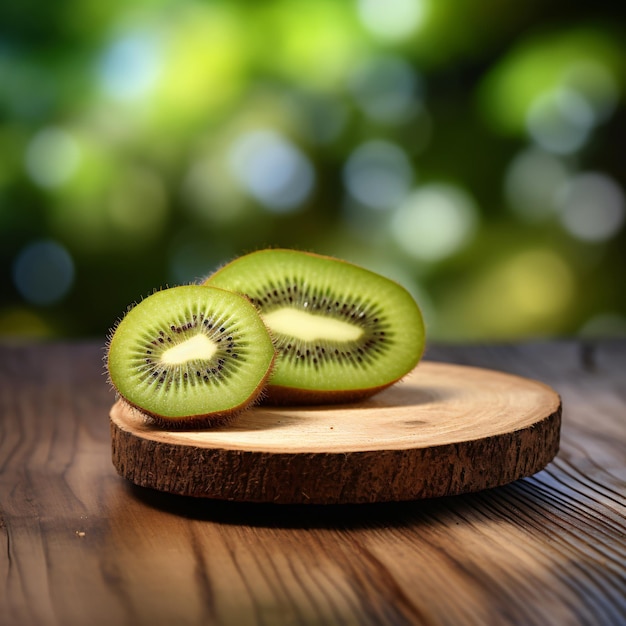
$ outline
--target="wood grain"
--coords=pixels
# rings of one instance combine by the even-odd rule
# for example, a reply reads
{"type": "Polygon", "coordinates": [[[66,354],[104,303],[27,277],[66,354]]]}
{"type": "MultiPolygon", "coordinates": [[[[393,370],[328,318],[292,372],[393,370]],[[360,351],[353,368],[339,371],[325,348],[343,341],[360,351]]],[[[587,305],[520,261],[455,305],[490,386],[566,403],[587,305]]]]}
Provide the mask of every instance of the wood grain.
{"type": "Polygon", "coordinates": [[[204,430],[170,431],[156,427],[121,400],[111,410],[112,458],[118,473],[138,485],[181,495],[256,502],[333,504],[394,501],[462,494],[502,485],[542,470],[558,452],[561,406],[559,395],[543,383],[482,368],[427,362],[423,362],[400,383],[371,399],[357,404],[302,408],[258,407],[245,413],[226,426],[204,430]]]}
{"type": "Polygon", "coordinates": [[[430,347],[427,359],[492,368],[549,383],[562,396],[564,409],[559,454],[543,471],[505,486],[473,494],[398,503],[327,506],[252,504],[183,497],[136,487],[118,476],[112,464],[108,413],[114,398],[102,374],[100,344],[0,347],[0,622],[1,626],[218,625],[422,624],[429,625],[620,625],[626,623],[626,385],[626,342],[559,341],[508,346],[430,347]]]}

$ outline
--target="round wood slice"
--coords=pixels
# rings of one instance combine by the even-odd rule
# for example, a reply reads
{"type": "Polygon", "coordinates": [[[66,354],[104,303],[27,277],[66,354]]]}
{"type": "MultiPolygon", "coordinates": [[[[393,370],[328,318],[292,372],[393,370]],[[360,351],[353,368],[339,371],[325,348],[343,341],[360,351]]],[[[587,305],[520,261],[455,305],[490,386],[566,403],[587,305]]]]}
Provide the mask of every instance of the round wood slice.
{"type": "Polygon", "coordinates": [[[560,396],[548,386],[536,381],[487,369],[424,361],[400,383],[359,404],[312,407],[258,407],[243,413],[226,426],[206,430],[168,431],[155,427],[120,400],[111,409],[112,457],[119,474],[138,485],[176,494],[238,501],[292,503],[351,503],[396,501],[460,494],[503,485],[543,469],[558,452],[561,415],[560,396]]]}

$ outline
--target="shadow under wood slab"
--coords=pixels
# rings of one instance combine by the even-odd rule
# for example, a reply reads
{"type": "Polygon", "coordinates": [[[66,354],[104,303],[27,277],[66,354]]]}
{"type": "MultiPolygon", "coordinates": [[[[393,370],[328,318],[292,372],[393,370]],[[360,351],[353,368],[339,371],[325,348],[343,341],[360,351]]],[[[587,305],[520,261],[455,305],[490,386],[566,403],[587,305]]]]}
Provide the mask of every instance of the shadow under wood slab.
{"type": "Polygon", "coordinates": [[[258,407],[245,412],[229,425],[207,430],[167,431],[151,425],[142,415],[119,400],[111,409],[112,458],[118,473],[136,485],[181,495],[247,502],[308,503],[318,504],[399,501],[468,493],[503,485],[538,472],[552,460],[558,451],[561,419],[561,399],[553,389],[537,381],[488,369],[424,361],[400,383],[376,396],[358,404],[317,407],[258,407]]]}

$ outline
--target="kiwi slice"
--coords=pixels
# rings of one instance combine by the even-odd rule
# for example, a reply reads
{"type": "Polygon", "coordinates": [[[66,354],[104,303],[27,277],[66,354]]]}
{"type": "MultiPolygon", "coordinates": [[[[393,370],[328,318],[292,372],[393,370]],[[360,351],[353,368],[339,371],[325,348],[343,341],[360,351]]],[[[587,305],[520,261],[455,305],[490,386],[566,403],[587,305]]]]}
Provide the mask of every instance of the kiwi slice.
{"type": "Polygon", "coordinates": [[[176,428],[208,426],[223,422],[255,401],[263,389],[273,363],[275,354],[270,336],[253,305],[241,295],[216,288],[196,285],[187,285],[158,291],[143,300],[128,312],[115,328],[108,345],[107,365],[110,381],[122,398],[161,425],[176,428]]]}
{"type": "Polygon", "coordinates": [[[240,257],[216,271],[204,284],[223,288],[247,295],[259,311],[274,340],[277,356],[275,368],[268,381],[266,400],[276,404],[317,404],[352,401],[368,397],[396,382],[416,366],[424,350],[425,332],[421,311],[409,292],[394,281],[347,262],[310,253],[283,249],[266,249],[240,257]]]}

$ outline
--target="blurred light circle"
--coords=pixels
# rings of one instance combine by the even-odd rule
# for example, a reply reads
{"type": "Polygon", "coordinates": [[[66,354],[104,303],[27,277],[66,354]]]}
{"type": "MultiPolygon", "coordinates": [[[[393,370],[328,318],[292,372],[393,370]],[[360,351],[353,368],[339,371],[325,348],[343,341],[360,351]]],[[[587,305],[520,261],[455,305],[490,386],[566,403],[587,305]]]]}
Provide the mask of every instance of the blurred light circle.
{"type": "Polygon", "coordinates": [[[356,66],[350,77],[350,87],[358,104],[368,117],[376,121],[391,124],[404,122],[412,116],[420,107],[422,103],[422,84],[421,79],[409,63],[401,57],[390,55],[381,55],[366,59],[356,66]]]}
{"type": "Polygon", "coordinates": [[[120,235],[125,235],[133,238],[137,245],[153,240],[161,234],[165,227],[168,214],[167,191],[161,177],[151,170],[135,166],[126,168],[123,174],[118,177],[116,185],[112,185],[106,197],[105,208],[110,223],[120,235]]]}
{"type": "Polygon", "coordinates": [[[578,332],[582,336],[596,338],[604,337],[613,339],[619,337],[626,337],[626,316],[613,312],[605,312],[595,315],[585,322],[578,332]]]}
{"type": "Polygon", "coordinates": [[[157,44],[153,37],[143,33],[132,33],[113,41],[101,57],[99,69],[99,76],[102,88],[110,97],[120,101],[130,101],[141,97],[147,94],[156,82],[160,72],[161,61],[157,44]]]}
{"type": "Polygon", "coordinates": [[[469,301],[459,305],[462,317],[474,317],[474,324],[492,337],[510,337],[545,330],[558,328],[576,293],[575,279],[571,268],[559,255],[549,248],[529,248],[502,256],[495,262],[488,265],[473,287],[469,301]]]}
{"type": "Polygon", "coordinates": [[[611,178],[603,173],[587,172],[576,175],[565,185],[560,196],[560,219],[565,229],[575,237],[584,241],[595,242],[600,242],[608,240],[617,234],[623,226],[625,218],[625,197],[622,188],[611,178]]]}
{"type": "Polygon", "coordinates": [[[364,26],[375,36],[388,40],[401,40],[406,38],[417,30],[423,22],[427,8],[424,0],[359,0],[357,9],[359,17],[364,26]]]}
{"type": "Polygon", "coordinates": [[[528,131],[533,140],[541,147],[551,152],[559,154],[571,154],[581,149],[585,144],[596,121],[594,111],[583,95],[575,90],[567,88],[560,88],[553,92],[544,94],[535,99],[528,111],[526,121],[528,131]]]}
{"type": "Polygon", "coordinates": [[[432,183],[419,188],[408,197],[397,210],[391,223],[391,232],[397,243],[404,251],[415,259],[432,262],[440,261],[459,251],[471,240],[477,227],[478,213],[475,203],[466,191],[455,185],[439,183],[432,183]]]}
{"type": "Polygon", "coordinates": [[[494,290],[494,295],[516,311],[520,318],[547,318],[558,315],[569,305],[574,293],[574,279],[571,269],[563,259],[553,251],[548,249],[530,249],[516,254],[506,261],[496,272],[502,280],[501,288],[494,290]]]}
{"type": "Polygon", "coordinates": [[[405,152],[398,146],[389,142],[378,140],[367,142],[359,146],[350,156],[344,169],[343,176],[344,183],[348,191],[353,198],[365,206],[375,209],[382,210],[394,208],[407,196],[413,182],[414,176],[411,164],[405,152]]]}
{"type": "Polygon", "coordinates": [[[590,58],[578,60],[567,68],[563,76],[563,84],[583,94],[587,102],[593,111],[597,122],[606,121],[614,111],[619,99],[619,87],[613,73],[603,64],[590,58]]]}
{"type": "Polygon", "coordinates": [[[75,269],[73,259],[65,247],[53,240],[39,240],[29,244],[20,251],[13,262],[13,278],[15,286],[24,299],[33,304],[42,306],[51,305],[63,299],[70,290],[74,280],[75,269]]]}
{"type": "Polygon", "coordinates": [[[65,130],[55,127],[48,127],[38,132],[27,145],[25,160],[26,169],[31,179],[37,184],[45,188],[55,188],[61,186],[73,176],[78,167],[80,160],[80,151],[76,140],[65,130]]]}
{"type": "Polygon", "coordinates": [[[252,196],[271,212],[280,213],[288,213],[298,209],[311,193],[314,183],[314,173],[313,168],[307,156],[287,138],[272,130],[258,130],[243,134],[234,143],[229,153],[229,162],[234,176],[246,190],[252,196]]]}
{"type": "Polygon", "coordinates": [[[530,148],[518,154],[508,166],[505,177],[505,192],[510,208],[523,220],[529,222],[537,222],[548,218],[556,212],[558,192],[569,177],[568,169],[564,163],[559,157],[535,148],[530,148]]]}
{"type": "Polygon", "coordinates": [[[36,338],[41,339],[48,338],[54,335],[54,330],[48,319],[40,312],[36,312],[30,307],[22,305],[8,308],[0,308],[0,334],[3,342],[13,341],[17,338],[24,337],[29,339],[36,338]]]}
{"type": "Polygon", "coordinates": [[[228,166],[223,159],[207,154],[200,157],[191,164],[183,181],[182,190],[185,207],[190,214],[209,224],[222,223],[233,223],[244,220],[247,214],[246,206],[236,185],[229,174],[228,166]]]}

